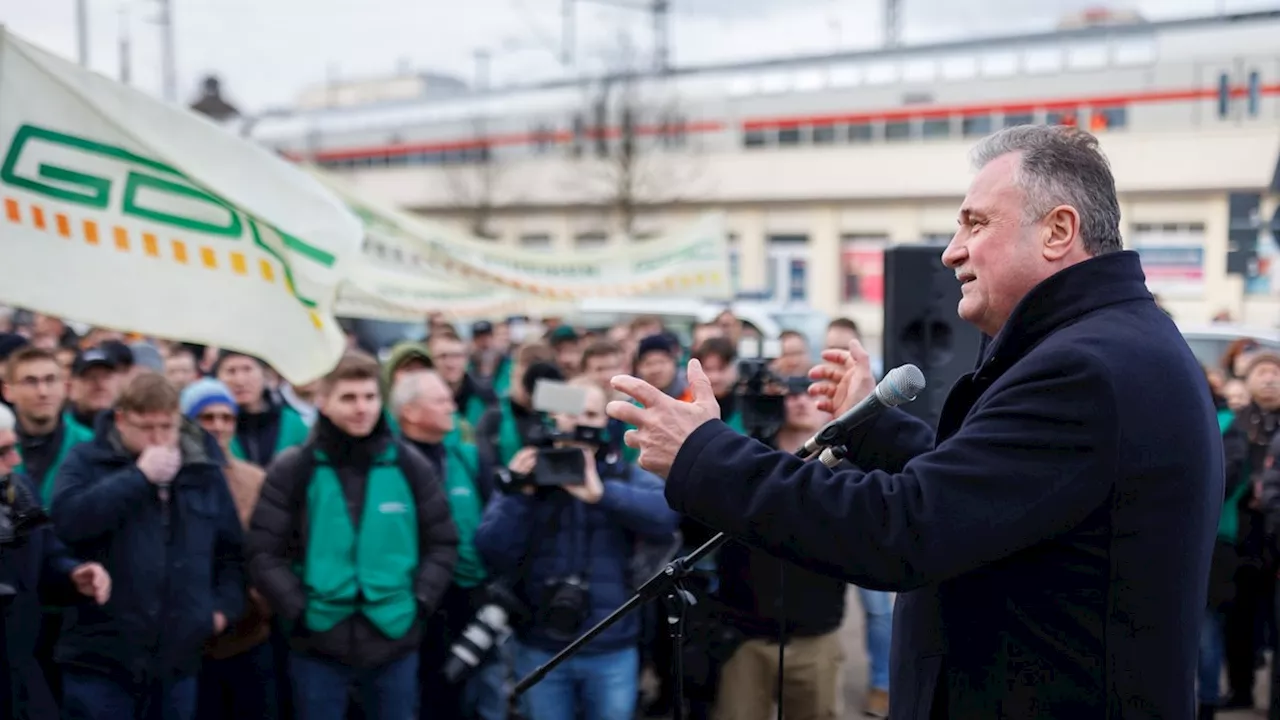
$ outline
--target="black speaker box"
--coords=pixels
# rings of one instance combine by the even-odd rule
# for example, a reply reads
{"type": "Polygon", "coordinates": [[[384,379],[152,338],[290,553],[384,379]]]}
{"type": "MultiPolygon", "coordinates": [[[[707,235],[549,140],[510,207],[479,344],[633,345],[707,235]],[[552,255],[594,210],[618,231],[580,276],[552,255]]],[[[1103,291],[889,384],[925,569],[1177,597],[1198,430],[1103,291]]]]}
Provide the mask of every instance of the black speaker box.
{"type": "Polygon", "coordinates": [[[925,244],[894,245],[886,249],[884,259],[885,278],[883,339],[885,371],[904,364],[914,364],[924,373],[927,388],[913,401],[900,408],[935,426],[950,388],[960,376],[973,370],[980,347],[981,335],[978,330],[958,317],[957,308],[961,295],[954,271],[945,267],[940,259],[945,245],[925,244]]]}

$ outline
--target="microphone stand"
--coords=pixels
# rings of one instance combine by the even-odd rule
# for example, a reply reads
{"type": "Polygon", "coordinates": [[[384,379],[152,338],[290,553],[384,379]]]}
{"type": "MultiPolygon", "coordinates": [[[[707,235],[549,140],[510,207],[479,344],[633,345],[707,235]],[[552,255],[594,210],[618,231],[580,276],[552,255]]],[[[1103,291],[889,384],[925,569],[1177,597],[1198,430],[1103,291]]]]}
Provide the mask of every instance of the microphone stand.
{"type": "MultiPolygon", "coordinates": [[[[684,582],[701,560],[715,551],[731,539],[724,532],[720,532],[684,557],[676,558],[643,584],[629,600],[580,636],[545,663],[520,680],[512,689],[511,699],[518,698],[543,679],[553,670],[631,612],[654,599],[662,598],[667,609],[668,630],[673,644],[673,672],[675,685],[673,720],[682,720],[684,712],[682,645],[684,640],[684,622],[687,609],[697,603],[693,594],[685,588],[684,582]]],[[[822,462],[831,468],[848,453],[844,447],[826,447],[822,454],[822,462]]],[[[794,454],[801,460],[809,460],[816,453],[803,447],[794,454]]]]}

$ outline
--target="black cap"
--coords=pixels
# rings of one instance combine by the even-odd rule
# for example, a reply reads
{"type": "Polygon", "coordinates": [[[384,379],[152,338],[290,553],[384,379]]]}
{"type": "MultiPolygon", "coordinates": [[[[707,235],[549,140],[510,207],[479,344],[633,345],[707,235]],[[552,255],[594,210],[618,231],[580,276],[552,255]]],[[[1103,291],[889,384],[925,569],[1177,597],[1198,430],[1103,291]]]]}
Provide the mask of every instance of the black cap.
{"type": "Polygon", "coordinates": [[[0,333],[0,362],[4,361],[13,353],[29,343],[28,339],[23,335],[16,333],[0,333]]]}
{"type": "Polygon", "coordinates": [[[79,378],[90,369],[96,367],[104,367],[111,370],[117,369],[118,365],[114,360],[104,349],[96,347],[82,352],[74,361],[72,367],[72,375],[79,378]]]}
{"type": "Polygon", "coordinates": [[[493,325],[490,321],[484,320],[473,322],[471,329],[472,335],[473,337],[478,336],[493,334],[493,325]]]}
{"type": "Polygon", "coordinates": [[[115,367],[120,368],[126,368],[131,367],[134,363],[133,351],[123,342],[112,340],[100,342],[98,348],[111,360],[115,367]]]}

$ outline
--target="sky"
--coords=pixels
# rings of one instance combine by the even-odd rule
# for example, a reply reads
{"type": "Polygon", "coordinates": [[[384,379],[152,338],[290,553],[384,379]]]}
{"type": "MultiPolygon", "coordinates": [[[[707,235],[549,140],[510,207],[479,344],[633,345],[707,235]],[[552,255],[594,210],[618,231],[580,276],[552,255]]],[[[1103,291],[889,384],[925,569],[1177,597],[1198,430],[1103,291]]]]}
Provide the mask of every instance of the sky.
{"type": "MultiPolygon", "coordinates": [[[[488,51],[491,84],[520,84],[566,76],[559,59],[562,0],[172,0],[179,102],[194,101],[201,78],[213,72],[221,78],[225,96],[245,113],[292,106],[303,89],[323,84],[327,78],[349,79],[390,76],[404,69],[447,73],[470,82],[476,77],[476,51],[488,51]]],[[[677,66],[868,48],[882,42],[882,0],[671,0],[671,62],[677,66]]],[[[1063,15],[1101,4],[1084,0],[903,0],[903,41],[909,43],[1051,28],[1063,15]]],[[[129,31],[132,84],[156,95],[162,94],[160,0],[87,0],[90,67],[119,79],[121,29],[129,31]]],[[[614,63],[624,34],[644,57],[652,43],[650,14],[613,6],[622,3],[649,4],[640,0],[577,0],[575,53],[579,71],[593,71],[614,63]]],[[[0,24],[23,38],[67,58],[77,58],[76,0],[0,0],[0,24]]],[[[1150,19],[1280,7],[1280,0],[1115,0],[1109,7],[1137,10],[1150,19]]]]}

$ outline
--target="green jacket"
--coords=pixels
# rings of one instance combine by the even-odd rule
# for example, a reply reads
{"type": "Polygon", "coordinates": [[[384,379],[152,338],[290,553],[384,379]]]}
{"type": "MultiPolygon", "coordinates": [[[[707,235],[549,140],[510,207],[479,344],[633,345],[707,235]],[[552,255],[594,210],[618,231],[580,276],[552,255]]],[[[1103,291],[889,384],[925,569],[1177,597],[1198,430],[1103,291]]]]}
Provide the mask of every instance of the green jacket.
{"type": "MultiPolygon", "coordinates": [[[[50,509],[57,475],[72,447],[80,443],[93,441],[94,437],[92,430],[74,420],[69,412],[64,412],[61,419],[62,427],[62,438],[54,458],[41,478],[32,478],[36,483],[39,490],[43,506],[46,510],[50,509]]],[[[24,467],[21,463],[13,469],[19,473],[25,473],[24,467]]]]}
{"type": "MultiPolygon", "coordinates": [[[[304,443],[310,435],[310,429],[297,411],[287,404],[281,406],[280,426],[272,458],[279,456],[284,450],[304,443]]],[[[233,456],[238,459],[248,461],[247,457],[238,438],[233,438],[230,444],[230,448],[233,456]]]]}

